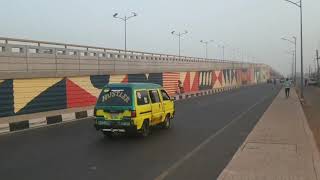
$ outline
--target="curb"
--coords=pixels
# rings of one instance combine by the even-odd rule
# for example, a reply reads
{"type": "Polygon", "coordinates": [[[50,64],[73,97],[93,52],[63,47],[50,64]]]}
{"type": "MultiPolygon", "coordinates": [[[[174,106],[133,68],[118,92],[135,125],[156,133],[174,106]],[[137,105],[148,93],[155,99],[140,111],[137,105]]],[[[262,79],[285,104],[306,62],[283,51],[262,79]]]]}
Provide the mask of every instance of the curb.
{"type": "Polygon", "coordinates": [[[48,126],[49,125],[72,121],[94,116],[93,115],[93,109],[89,109],[91,110],[80,111],[71,113],[67,113],[53,116],[49,116],[33,119],[16,122],[8,123],[4,124],[0,124],[0,135],[4,133],[9,133],[23,130],[35,128],[48,126]]]}
{"type": "MultiPolygon", "coordinates": [[[[65,122],[69,122],[82,119],[84,118],[93,117],[93,109],[89,109],[89,110],[80,111],[51,116],[42,117],[33,119],[25,120],[17,122],[8,123],[0,124],[0,135],[2,134],[13,133],[18,131],[31,129],[35,128],[44,127],[55,124],[57,124],[65,122]]],[[[177,101],[196,97],[216,94],[218,93],[230,91],[241,87],[246,87],[251,86],[253,85],[244,85],[240,86],[236,86],[220,88],[205,90],[197,91],[174,96],[174,100],[177,101]]]]}
{"type": "MultiPolygon", "coordinates": [[[[302,106],[303,106],[305,102],[304,100],[299,98],[299,95],[298,97],[300,102],[300,106],[301,110],[303,113],[304,119],[303,117],[303,122],[304,130],[309,140],[310,146],[311,144],[312,151],[312,155],[314,170],[316,175],[316,179],[319,180],[320,180],[320,153],[318,148],[312,131],[307,120],[307,118],[305,114],[304,110],[302,106]]],[[[297,95],[299,94],[296,91],[297,95]]]]}

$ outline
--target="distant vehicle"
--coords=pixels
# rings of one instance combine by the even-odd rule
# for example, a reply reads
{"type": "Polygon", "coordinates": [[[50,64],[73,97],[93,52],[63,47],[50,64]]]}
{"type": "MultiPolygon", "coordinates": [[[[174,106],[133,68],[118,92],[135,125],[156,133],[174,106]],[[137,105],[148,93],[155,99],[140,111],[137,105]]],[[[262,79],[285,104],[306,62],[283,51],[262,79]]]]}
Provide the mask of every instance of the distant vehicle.
{"type": "Polygon", "coordinates": [[[308,81],[308,85],[317,85],[318,83],[316,79],[312,78],[311,77],[308,81]]]}
{"type": "Polygon", "coordinates": [[[151,126],[160,126],[164,129],[169,129],[171,126],[171,120],[173,119],[175,112],[174,102],[167,93],[160,85],[149,83],[120,83],[116,84],[107,84],[102,90],[94,109],[95,125],[96,130],[102,131],[107,137],[111,137],[117,133],[135,134],[137,133],[145,137],[149,135],[151,126]]]}
{"type": "Polygon", "coordinates": [[[285,79],[283,78],[281,78],[280,81],[280,83],[284,83],[285,79]]]}

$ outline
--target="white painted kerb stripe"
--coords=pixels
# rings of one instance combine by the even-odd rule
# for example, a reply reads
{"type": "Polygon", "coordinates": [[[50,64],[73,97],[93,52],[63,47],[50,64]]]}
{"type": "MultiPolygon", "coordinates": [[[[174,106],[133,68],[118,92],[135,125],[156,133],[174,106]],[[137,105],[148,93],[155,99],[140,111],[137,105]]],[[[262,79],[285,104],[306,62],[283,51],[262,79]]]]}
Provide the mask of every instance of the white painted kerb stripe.
{"type": "Polygon", "coordinates": [[[48,124],[47,123],[46,118],[42,117],[44,118],[38,118],[29,120],[29,125],[30,129],[32,127],[44,126],[48,124]]]}
{"type": "Polygon", "coordinates": [[[7,123],[5,124],[0,124],[0,133],[10,132],[9,124],[7,123]]]}
{"type": "Polygon", "coordinates": [[[94,114],[93,115],[94,111],[93,109],[89,109],[91,110],[87,110],[87,113],[88,117],[95,115],[94,114]]]}
{"type": "Polygon", "coordinates": [[[71,121],[76,119],[74,111],[73,113],[70,113],[62,114],[62,121],[71,121]]]}

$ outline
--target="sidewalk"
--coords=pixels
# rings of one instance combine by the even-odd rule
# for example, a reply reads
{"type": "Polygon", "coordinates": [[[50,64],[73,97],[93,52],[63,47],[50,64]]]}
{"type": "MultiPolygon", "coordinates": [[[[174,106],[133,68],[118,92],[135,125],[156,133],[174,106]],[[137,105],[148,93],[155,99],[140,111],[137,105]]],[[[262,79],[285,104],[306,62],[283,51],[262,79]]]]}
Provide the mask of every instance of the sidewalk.
{"type": "Polygon", "coordinates": [[[320,176],[320,165],[319,154],[311,131],[309,127],[301,105],[295,92],[291,91],[291,96],[288,100],[284,96],[284,90],[282,90],[275,99],[256,125],[243,144],[238,150],[233,158],[219,176],[219,180],[317,180],[320,176]]]}

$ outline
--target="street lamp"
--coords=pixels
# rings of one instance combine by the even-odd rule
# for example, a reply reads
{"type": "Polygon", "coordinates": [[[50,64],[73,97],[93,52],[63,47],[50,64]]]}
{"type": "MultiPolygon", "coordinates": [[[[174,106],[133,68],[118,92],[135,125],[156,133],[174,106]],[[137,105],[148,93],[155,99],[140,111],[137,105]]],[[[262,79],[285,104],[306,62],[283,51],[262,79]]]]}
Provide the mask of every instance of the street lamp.
{"type": "Polygon", "coordinates": [[[218,45],[218,47],[222,49],[222,55],[224,61],[225,59],[225,46],[223,45],[218,45]]]}
{"type": "Polygon", "coordinates": [[[178,36],[179,42],[179,57],[180,59],[181,45],[181,37],[189,32],[186,30],[183,32],[184,33],[172,31],[171,34],[174,35],[178,36]]]}
{"type": "Polygon", "coordinates": [[[294,53],[294,82],[296,85],[296,57],[297,53],[296,44],[297,39],[296,36],[291,37],[293,38],[293,41],[286,38],[281,38],[281,39],[289,42],[293,44],[294,44],[295,48],[294,53]]]}
{"type": "Polygon", "coordinates": [[[303,16],[302,9],[302,0],[298,1],[299,2],[295,2],[288,0],[283,0],[290,3],[300,8],[300,35],[301,41],[300,39],[301,43],[301,82],[300,87],[301,87],[300,91],[300,95],[302,99],[304,98],[303,89],[303,81],[304,77],[303,70],[303,21],[302,14],[303,16]]]}
{"type": "Polygon", "coordinates": [[[213,42],[213,40],[206,41],[202,40],[200,40],[200,42],[205,44],[205,48],[206,56],[205,55],[206,59],[208,59],[208,43],[213,42]]]}
{"type": "Polygon", "coordinates": [[[127,39],[126,41],[127,33],[127,27],[126,29],[127,24],[127,20],[129,20],[129,19],[137,16],[137,13],[134,12],[133,11],[131,16],[118,17],[118,13],[115,13],[113,16],[113,17],[121,20],[124,21],[125,27],[125,54],[127,50],[127,39]]]}
{"type": "Polygon", "coordinates": [[[225,58],[225,47],[224,43],[218,44],[220,43],[216,43],[218,42],[213,40],[211,41],[214,42],[217,46],[217,47],[222,49],[222,60],[226,59],[225,58]],[[222,44],[222,45],[221,46],[221,44],[222,44]]]}
{"type": "Polygon", "coordinates": [[[295,71],[295,66],[294,68],[295,62],[295,50],[290,50],[292,51],[285,51],[285,53],[292,55],[292,62],[291,66],[292,64],[291,71],[291,75],[292,73],[291,77],[294,78],[295,78],[295,73],[294,75],[295,71]]]}

